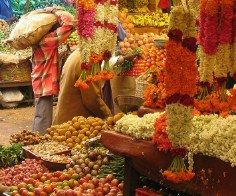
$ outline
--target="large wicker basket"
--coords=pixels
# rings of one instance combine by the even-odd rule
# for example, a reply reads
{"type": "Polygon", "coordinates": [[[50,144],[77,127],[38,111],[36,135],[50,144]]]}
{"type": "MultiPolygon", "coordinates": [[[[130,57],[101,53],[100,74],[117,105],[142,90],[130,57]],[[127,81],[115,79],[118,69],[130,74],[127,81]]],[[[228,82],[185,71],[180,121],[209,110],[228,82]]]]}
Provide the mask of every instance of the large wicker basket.
{"type": "Polygon", "coordinates": [[[0,82],[26,82],[31,81],[31,64],[29,59],[28,61],[27,61],[17,64],[11,63],[13,64],[0,64],[0,82]]]}
{"type": "Polygon", "coordinates": [[[149,68],[147,71],[138,77],[137,77],[135,81],[136,83],[136,90],[135,95],[136,97],[140,97],[143,98],[144,96],[144,92],[148,84],[147,79],[148,76],[150,72],[149,68]]]}

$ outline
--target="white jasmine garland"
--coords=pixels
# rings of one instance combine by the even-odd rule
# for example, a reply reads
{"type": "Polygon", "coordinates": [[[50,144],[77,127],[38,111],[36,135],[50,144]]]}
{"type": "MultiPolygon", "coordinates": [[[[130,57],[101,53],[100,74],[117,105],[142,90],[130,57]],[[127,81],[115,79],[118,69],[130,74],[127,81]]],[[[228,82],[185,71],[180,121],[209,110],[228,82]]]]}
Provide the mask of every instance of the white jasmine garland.
{"type": "Polygon", "coordinates": [[[177,6],[171,11],[171,15],[169,23],[169,27],[168,31],[169,30],[177,29],[183,32],[186,28],[186,23],[182,22],[185,21],[185,11],[182,6],[177,6]]]}
{"type": "Polygon", "coordinates": [[[200,60],[201,58],[200,65],[198,71],[199,71],[200,81],[203,82],[212,82],[213,80],[213,75],[214,69],[216,62],[216,56],[214,55],[208,55],[202,51],[202,48],[200,51],[200,60]]]}
{"type": "MultiPolygon", "coordinates": [[[[192,157],[191,156],[198,153],[219,158],[220,159],[227,162],[230,162],[231,166],[236,166],[236,116],[233,115],[226,118],[221,117],[215,114],[216,115],[207,115],[195,116],[192,120],[192,127],[191,131],[187,136],[181,132],[176,133],[179,139],[178,143],[182,143],[182,147],[186,147],[191,154],[188,156],[192,157]]],[[[177,142],[175,137],[173,142],[177,142]]],[[[191,166],[193,164],[190,159],[191,166]]],[[[173,137],[171,140],[172,141],[173,137]]]]}
{"type": "Polygon", "coordinates": [[[187,21],[187,27],[184,31],[183,34],[183,38],[197,37],[195,36],[197,36],[196,25],[196,16],[193,10],[191,8],[188,13],[188,14],[185,15],[186,19],[185,17],[185,21],[187,21]]]}
{"type": "Polygon", "coordinates": [[[130,114],[126,115],[116,122],[115,129],[115,131],[120,132],[124,134],[129,135],[137,139],[143,139],[147,140],[151,139],[154,133],[155,127],[154,129],[154,125],[156,118],[158,118],[164,113],[162,113],[156,112],[158,113],[148,114],[145,115],[141,118],[136,115],[130,114]]]}
{"type": "Polygon", "coordinates": [[[190,106],[185,106],[181,104],[177,103],[175,104],[170,104],[166,106],[167,118],[167,122],[168,126],[167,127],[167,133],[169,138],[174,146],[179,147],[185,147],[186,143],[186,141],[189,141],[188,137],[192,130],[192,126],[191,121],[193,117],[192,112],[193,108],[190,106]]]}
{"type": "Polygon", "coordinates": [[[81,50],[80,49],[81,55],[81,61],[84,62],[88,63],[90,62],[90,58],[91,50],[90,52],[92,40],[91,38],[84,38],[80,37],[78,41],[79,41],[78,45],[80,46],[81,50]]]}
{"type": "Polygon", "coordinates": [[[104,23],[105,15],[104,9],[105,9],[104,5],[103,5],[99,3],[99,4],[96,5],[95,20],[95,21],[99,22],[104,23]]]}
{"type": "Polygon", "coordinates": [[[227,74],[231,72],[232,70],[231,65],[232,67],[231,50],[231,45],[229,44],[220,44],[217,48],[216,58],[216,62],[214,70],[215,76],[219,78],[222,77],[227,77],[227,74]]]}
{"type": "Polygon", "coordinates": [[[98,28],[95,28],[93,40],[91,44],[91,53],[102,54],[104,52],[103,47],[105,38],[104,37],[104,28],[100,27],[96,27],[98,28]]]}
{"type": "Polygon", "coordinates": [[[107,9],[107,22],[112,24],[117,25],[118,23],[118,16],[117,18],[118,12],[118,7],[116,6],[110,5],[107,9]]]}

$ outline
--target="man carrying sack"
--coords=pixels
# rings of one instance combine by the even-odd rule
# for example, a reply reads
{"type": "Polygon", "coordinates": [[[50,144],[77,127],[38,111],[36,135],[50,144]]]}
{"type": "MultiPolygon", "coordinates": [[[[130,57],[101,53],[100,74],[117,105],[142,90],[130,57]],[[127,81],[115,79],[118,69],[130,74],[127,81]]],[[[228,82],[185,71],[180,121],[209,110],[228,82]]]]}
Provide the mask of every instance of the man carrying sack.
{"type": "Polygon", "coordinates": [[[50,127],[52,123],[53,107],[53,95],[57,95],[59,87],[58,82],[58,46],[64,42],[69,37],[73,30],[73,23],[71,18],[65,15],[57,14],[57,9],[50,7],[43,9],[47,12],[52,13],[57,17],[57,24],[42,38],[38,44],[36,44],[32,47],[33,51],[32,60],[32,68],[33,68],[31,76],[32,78],[32,84],[35,97],[35,108],[36,108],[33,126],[33,131],[38,131],[42,134],[45,134],[46,129],[50,127]]]}

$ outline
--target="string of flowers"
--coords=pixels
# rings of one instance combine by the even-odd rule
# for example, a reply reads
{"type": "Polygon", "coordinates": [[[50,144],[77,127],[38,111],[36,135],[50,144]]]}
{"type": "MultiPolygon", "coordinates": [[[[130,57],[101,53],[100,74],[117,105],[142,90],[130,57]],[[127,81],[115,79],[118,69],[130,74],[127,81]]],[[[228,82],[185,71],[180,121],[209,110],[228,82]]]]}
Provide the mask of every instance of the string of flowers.
{"type": "Polygon", "coordinates": [[[82,64],[81,65],[81,70],[82,70],[81,74],[79,78],[75,83],[75,87],[78,87],[82,89],[87,89],[89,88],[89,84],[87,81],[87,74],[90,70],[90,57],[91,53],[90,49],[91,47],[92,39],[94,32],[94,23],[95,9],[95,5],[94,0],[88,0],[86,1],[82,0],[78,0],[77,3],[78,21],[77,30],[79,38],[78,41],[80,46],[81,60],[82,64]]]}
{"type": "Polygon", "coordinates": [[[91,82],[97,82],[102,79],[109,80],[114,76],[114,72],[110,71],[109,62],[111,56],[115,49],[117,36],[118,14],[118,2],[113,0],[90,0],[88,1],[82,0],[77,1],[78,7],[78,27],[79,43],[81,51],[82,63],[81,67],[82,73],[74,86],[84,89],[88,89],[91,82]],[[103,60],[106,64],[101,72],[100,65],[103,60]]]}
{"type": "MultiPolygon", "coordinates": [[[[167,114],[166,121],[167,125],[166,132],[174,148],[185,147],[179,138],[184,136],[187,140],[192,129],[191,121],[193,117],[192,113],[193,109],[194,98],[196,91],[197,66],[196,65],[196,52],[197,48],[196,43],[197,42],[196,37],[195,23],[196,19],[192,10],[187,10],[182,6],[177,6],[172,10],[170,18],[169,33],[168,31],[169,40],[166,45],[167,56],[166,63],[165,81],[166,95],[166,110],[167,114]]],[[[176,183],[191,180],[194,176],[191,170],[187,170],[182,157],[177,156],[168,170],[164,171],[163,176],[176,183]]],[[[156,134],[160,133],[157,128],[156,134]]],[[[162,131],[162,138],[165,136],[162,131]]],[[[158,139],[157,135],[154,136],[158,139]]]]}
{"type": "MultiPolygon", "coordinates": [[[[236,47],[234,47],[235,39],[236,34],[234,29],[236,25],[235,16],[235,1],[227,0],[222,1],[218,0],[201,0],[200,23],[199,37],[199,41],[202,47],[201,56],[201,61],[199,71],[200,75],[200,79],[203,84],[207,82],[211,82],[215,79],[223,88],[227,80],[227,75],[236,76],[236,59],[234,56],[236,47]],[[219,83],[219,81],[217,80],[224,81],[219,83]],[[214,78],[212,77],[214,72],[214,78]]],[[[225,89],[221,88],[221,94],[225,93],[225,89]]]]}
{"type": "Polygon", "coordinates": [[[118,27],[118,0],[111,0],[107,2],[106,2],[104,6],[105,6],[105,13],[106,13],[104,17],[105,34],[106,40],[103,44],[104,48],[106,49],[103,56],[104,64],[103,68],[101,72],[101,78],[105,80],[109,80],[114,77],[115,74],[113,70],[110,70],[109,61],[111,57],[115,52],[116,45],[117,41],[118,27]]]}

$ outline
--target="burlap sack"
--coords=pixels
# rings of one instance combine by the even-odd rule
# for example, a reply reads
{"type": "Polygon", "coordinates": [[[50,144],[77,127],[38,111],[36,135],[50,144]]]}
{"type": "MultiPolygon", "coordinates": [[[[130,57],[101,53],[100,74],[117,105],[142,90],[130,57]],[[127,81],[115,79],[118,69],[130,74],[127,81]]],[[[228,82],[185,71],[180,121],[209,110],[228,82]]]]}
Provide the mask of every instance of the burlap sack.
{"type": "Polygon", "coordinates": [[[8,54],[0,52],[0,64],[6,64],[4,65],[13,64],[19,64],[27,61],[31,58],[31,54],[25,55],[24,56],[13,54],[8,54]]]}
{"type": "MultiPolygon", "coordinates": [[[[33,45],[39,42],[45,34],[47,34],[50,29],[57,23],[57,18],[54,14],[46,12],[42,10],[37,10],[30,12],[22,16],[17,24],[10,34],[9,38],[5,41],[7,42],[14,48],[20,50],[20,49],[24,49],[33,45]]],[[[69,13],[65,11],[61,10],[57,12],[57,15],[61,14],[65,14],[73,18],[73,16],[69,13]]]]}

